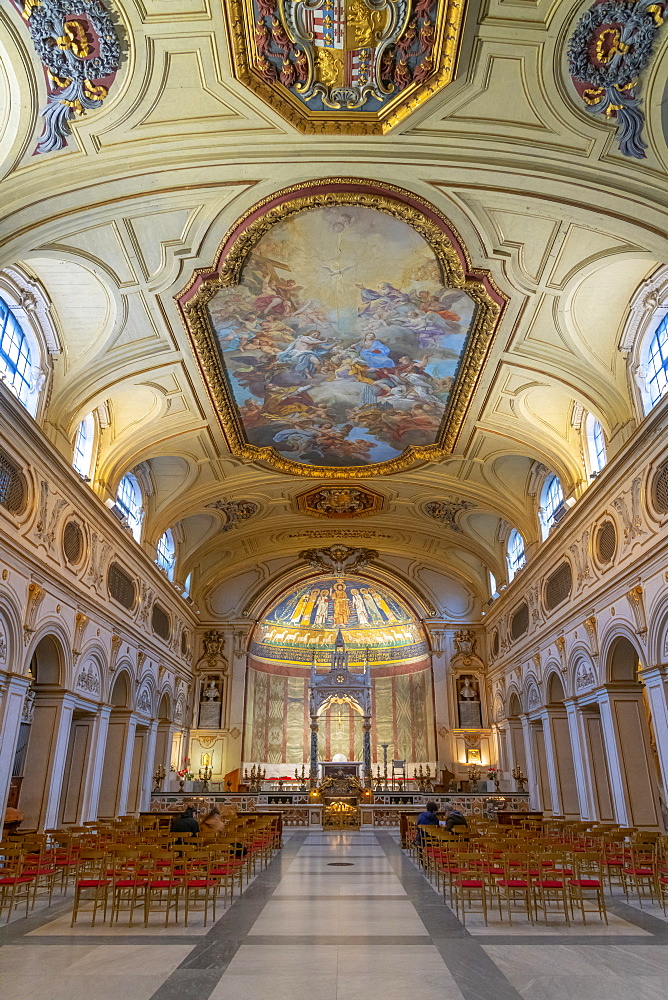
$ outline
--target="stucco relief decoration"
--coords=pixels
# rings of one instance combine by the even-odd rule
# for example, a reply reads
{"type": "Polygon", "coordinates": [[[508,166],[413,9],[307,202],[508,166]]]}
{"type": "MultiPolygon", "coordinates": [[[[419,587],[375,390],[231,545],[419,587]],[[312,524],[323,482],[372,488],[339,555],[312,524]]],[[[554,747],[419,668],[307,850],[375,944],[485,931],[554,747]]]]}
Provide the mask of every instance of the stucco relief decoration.
{"type": "Polygon", "coordinates": [[[575,678],[575,686],[577,692],[593,686],[596,682],[596,676],[591,666],[583,661],[577,667],[575,678]]]}
{"type": "Polygon", "coordinates": [[[259,512],[260,508],[258,504],[252,501],[226,501],[218,500],[206,505],[207,508],[220,511],[225,515],[226,519],[220,530],[221,532],[226,532],[249,519],[259,512]]]}
{"type": "Polygon", "coordinates": [[[504,302],[485,272],[473,272],[456,232],[432,205],[401,189],[365,181],[335,179],[289,188],[253,207],[224,237],[215,270],[197,273],[178,300],[232,452],[244,459],[259,461],[293,474],[343,479],[393,472],[425,460],[437,460],[451,451],[504,302]]]}
{"type": "Polygon", "coordinates": [[[592,5],[581,17],[569,41],[568,50],[569,71],[576,89],[590,114],[617,122],[617,139],[620,151],[628,157],[645,158],[646,145],[641,136],[644,123],[639,77],[650,61],[658,32],[663,24],[667,3],[642,0],[632,3],[621,0],[603,0],[592,5]]]}
{"type": "Polygon", "coordinates": [[[535,684],[531,684],[528,690],[527,699],[527,705],[530,710],[535,709],[540,703],[540,694],[538,688],[535,684]]]}
{"type": "Polygon", "coordinates": [[[454,642],[457,654],[462,656],[464,665],[469,666],[473,657],[476,653],[477,640],[474,633],[470,630],[461,630],[455,633],[454,642]]]}
{"type": "Polygon", "coordinates": [[[230,0],[227,11],[235,75],[304,133],[383,134],[453,80],[466,4],[460,0],[230,0]]]}
{"type": "Polygon", "coordinates": [[[150,692],[147,688],[143,688],[140,693],[137,699],[137,707],[140,712],[145,715],[151,715],[151,697],[150,692]]]}
{"type": "Polygon", "coordinates": [[[34,153],[52,152],[66,147],[70,133],[70,122],[101,106],[113,83],[121,62],[122,53],[118,27],[114,17],[99,0],[26,0],[23,4],[13,1],[25,20],[37,54],[43,64],[48,90],[48,103],[42,111],[44,130],[34,153]]]}
{"type": "Polygon", "coordinates": [[[384,498],[373,491],[360,486],[347,486],[322,487],[310,490],[296,497],[296,505],[299,512],[314,516],[332,519],[353,518],[380,512],[384,504],[384,498]]]}
{"type": "Polygon", "coordinates": [[[431,501],[424,505],[424,511],[428,516],[437,520],[455,532],[460,532],[462,530],[457,521],[457,517],[468,510],[473,509],[475,505],[471,501],[451,499],[431,501]]]}
{"type": "Polygon", "coordinates": [[[6,662],[7,656],[7,641],[6,632],[3,624],[0,621],[0,662],[6,662]]]}
{"type": "Polygon", "coordinates": [[[77,689],[93,695],[99,695],[101,688],[99,676],[97,669],[91,664],[81,668],[78,676],[76,685],[77,689]]]}
{"type": "Polygon", "coordinates": [[[327,549],[311,549],[300,552],[299,558],[306,562],[315,569],[333,572],[338,575],[363,569],[369,565],[372,561],[378,558],[378,551],[365,548],[352,548],[342,544],[331,546],[327,549]]]}

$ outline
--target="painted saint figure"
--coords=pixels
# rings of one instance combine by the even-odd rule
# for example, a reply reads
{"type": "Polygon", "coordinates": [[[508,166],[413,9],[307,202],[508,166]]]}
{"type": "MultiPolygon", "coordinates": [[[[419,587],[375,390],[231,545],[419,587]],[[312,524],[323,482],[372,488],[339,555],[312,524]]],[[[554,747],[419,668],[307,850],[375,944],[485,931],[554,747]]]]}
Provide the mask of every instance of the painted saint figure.
{"type": "Polygon", "coordinates": [[[310,591],[308,598],[304,607],[300,624],[303,626],[309,626],[314,607],[320,591],[316,588],[310,591]]]}
{"type": "Polygon", "coordinates": [[[371,624],[383,624],[383,617],[369,588],[360,588],[369,618],[371,624]]]}
{"type": "Polygon", "coordinates": [[[334,616],[333,621],[334,625],[344,625],[348,623],[350,610],[349,602],[346,589],[345,584],[341,583],[336,583],[333,589],[334,611],[334,616]]]}
{"type": "Polygon", "coordinates": [[[329,605],[330,591],[327,589],[322,589],[317,601],[316,612],[314,623],[315,626],[323,626],[327,623],[327,619],[329,611],[329,605]]]}
{"type": "Polygon", "coordinates": [[[359,625],[369,626],[370,622],[364,600],[358,588],[351,588],[351,597],[353,608],[356,613],[359,625]]]}
{"type": "Polygon", "coordinates": [[[306,591],[299,599],[289,620],[289,624],[296,624],[300,623],[309,599],[309,595],[306,591]]]}
{"type": "Polygon", "coordinates": [[[396,617],[382,595],[378,591],[373,591],[373,596],[378,607],[386,616],[388,622],[393,622],[397,621],[396,617]]]}

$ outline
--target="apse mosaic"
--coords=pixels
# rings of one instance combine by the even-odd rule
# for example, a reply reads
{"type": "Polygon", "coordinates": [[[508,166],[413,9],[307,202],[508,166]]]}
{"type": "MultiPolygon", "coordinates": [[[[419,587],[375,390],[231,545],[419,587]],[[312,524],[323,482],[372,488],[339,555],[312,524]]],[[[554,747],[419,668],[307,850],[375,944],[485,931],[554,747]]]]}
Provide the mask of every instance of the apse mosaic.
{"type": "Polygon", "coordinates": [[[333,649],[339,628],[350,651],[384,649],[405,657],[407,649],[413,650],[412,655],[419,655],[426,650],[423,630],[407,607],[384,587],[362,578],[331,576],[309,581],[285,596],[265,618],[256,631],[254,652],[282,659],[293,657],[296,650],[303,654],[295,659],[308,662],[313,653],[333,649]]]}
{"type": "Polygon", "coordinates": [[[239,285],[221,289],[208,301],[208,314],[246,439],[252,445],[273,450],[296,464],[319,467],[360,467],[392,461],[411,447],[432,446],[437,440],[477,306],[465,290],[444,285],[434,253],[422,237],[403,220],[369,208],[349,204],[301,212],[275,225],[262,237],[246,260],[239,285]]]}

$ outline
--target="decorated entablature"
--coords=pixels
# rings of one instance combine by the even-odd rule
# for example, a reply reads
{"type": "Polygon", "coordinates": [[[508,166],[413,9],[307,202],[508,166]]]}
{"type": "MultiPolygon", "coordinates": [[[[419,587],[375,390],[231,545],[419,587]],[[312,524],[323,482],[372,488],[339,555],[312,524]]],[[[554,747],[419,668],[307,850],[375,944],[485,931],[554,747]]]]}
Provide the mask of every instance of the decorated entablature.
{"type": "MultiPolygon", "coordinates": [[[[486,272],[473,269],[458,233],[433,205],[401,188],[352,178],[336,178],[289,187],[251,207],[224,236],[213,268],[196,272],[178,302],[206,383],[232,454],[292,474],[333,479],[352,479],[396,472],[425,461],[438,461],[452,452],[506,301],[486,272]]],[[[352,485],[346,494],[315,496],[308,510],[326,516],[351,506],[360,512],[379,510],[383,498],[376,494],[354,495],[352,485]]]]}
{"type": "Polygon", "coordinates": [[[237,78],[302,132],[325,134],[385,134],[454,79],[465,8],[465,0],[230,0],[226,6],[234,72],[237,78]]]}

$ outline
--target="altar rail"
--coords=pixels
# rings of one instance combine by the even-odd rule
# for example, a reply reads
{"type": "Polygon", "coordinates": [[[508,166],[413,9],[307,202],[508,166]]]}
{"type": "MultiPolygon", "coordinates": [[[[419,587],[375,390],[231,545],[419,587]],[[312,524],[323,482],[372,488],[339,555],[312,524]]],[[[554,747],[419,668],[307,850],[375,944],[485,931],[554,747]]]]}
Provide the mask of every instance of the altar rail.
{"type": "MultiPolygon", "coordinates": [[[[465,815],[483,818],[493,818],[498,811],[523,812],[529,809],[528,793],[497,794],[471,793],[432,794],[391,792],[375,794],[372,802],[360,802],[362,827],[398,827],[400,813],[421,812],[427,801],[436,802],[440,810],[449,805],[455,807],[465,815]]],[[[189,794],[185,793],[158,794],[152,795],[150,812],[179,812],[189,804],[196,805],[197,809],[205,812],[217,805],[233,805],[239,813],[262,812],[281,812],[284,827],[305,827],[318,828],[322,827],[323,805],[310,799],[308,792],[267,792],[239,794],[227,793],[189,794]]]]}

